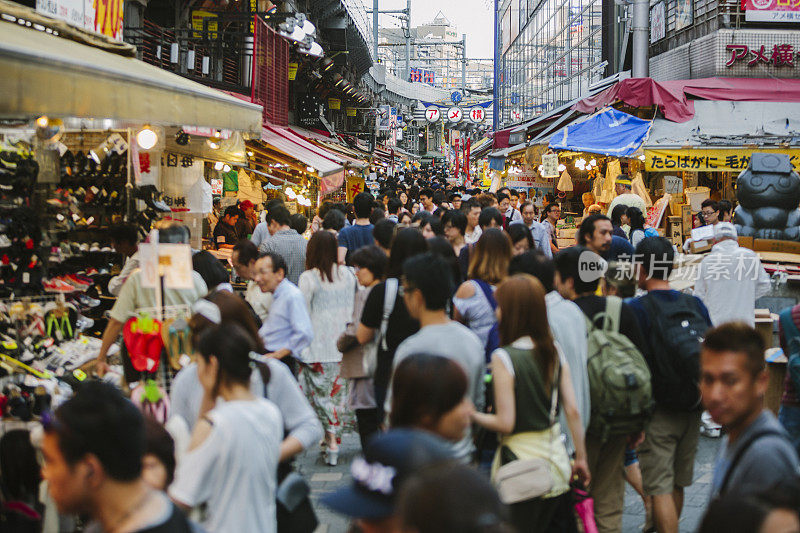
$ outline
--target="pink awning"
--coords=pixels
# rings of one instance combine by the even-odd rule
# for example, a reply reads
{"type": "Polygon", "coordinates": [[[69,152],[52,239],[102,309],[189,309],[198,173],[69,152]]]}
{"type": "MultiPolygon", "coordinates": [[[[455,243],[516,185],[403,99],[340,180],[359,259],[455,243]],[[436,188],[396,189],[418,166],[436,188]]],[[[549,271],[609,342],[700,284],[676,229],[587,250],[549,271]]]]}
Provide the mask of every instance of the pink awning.
{"type": "Polygon", "coordinates": [[[800,80],[792,79],[709,78],[690,80],[676,80],[657,82],[650,78],[630,78],[622,81],[600,93],[577,102],[572,109],[588,114],[619,101],[634,107],[658,106],[666,119],[675,122],[686,122],[694,116],[694,105],[689,96],[708,100],[731,101],[800,102],[800,80]]]}

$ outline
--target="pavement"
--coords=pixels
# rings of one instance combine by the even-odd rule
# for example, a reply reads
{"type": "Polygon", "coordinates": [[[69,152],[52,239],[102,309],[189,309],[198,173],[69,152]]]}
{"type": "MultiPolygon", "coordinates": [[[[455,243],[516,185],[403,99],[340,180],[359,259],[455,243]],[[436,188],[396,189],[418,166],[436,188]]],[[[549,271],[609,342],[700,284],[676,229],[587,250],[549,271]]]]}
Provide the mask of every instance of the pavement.
{"type": "MultiPolygon", "coordinates": [[[[319,450],[310,450],[301,455],[296,462],[298,470],[310,484],[312,501],[320,523],[315,533],[345,533],[348,528],[348,520],[332,512],[318,501],[323,494],[350,483],[349,471],[351,460],[360,453],[360,444],[357,433],[346,433],[342,440],[338,465],[334,467],[325,465],[319,450]]],[[[701,435],[695,460],[694,479],[693,485],[686,489],[684,507],[680,522],[680,532],[694,532],[699,525],[708,503],[713,464],[721,439],[712,439],[701,435]]],[[[645,520],[644,508],[640,498],[630,486],[626,484],[622,533],[640,533],[645,520]]]]}

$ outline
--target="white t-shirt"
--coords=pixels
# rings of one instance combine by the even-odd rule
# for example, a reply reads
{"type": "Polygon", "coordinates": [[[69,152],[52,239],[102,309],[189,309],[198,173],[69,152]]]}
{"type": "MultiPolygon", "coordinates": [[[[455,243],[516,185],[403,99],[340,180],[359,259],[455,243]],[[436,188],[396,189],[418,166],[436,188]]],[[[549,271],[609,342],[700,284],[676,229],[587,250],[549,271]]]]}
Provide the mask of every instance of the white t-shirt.
{"type": "Polygon", "coordinates": [[[233,401],[220,404],[206,415],[214,426],[206,440],[197,448],[185,454],[177,468],[175,479],[169,490],[170,497],[191,507],[208,502],[208,518],[202,525],[209,533],[242,532],[254,532],[273,533],[277,530],[275,505],[279,449],[283,434],[283,426],[280,413],[273,403],[263,398],[253,401],[233,401]]]}

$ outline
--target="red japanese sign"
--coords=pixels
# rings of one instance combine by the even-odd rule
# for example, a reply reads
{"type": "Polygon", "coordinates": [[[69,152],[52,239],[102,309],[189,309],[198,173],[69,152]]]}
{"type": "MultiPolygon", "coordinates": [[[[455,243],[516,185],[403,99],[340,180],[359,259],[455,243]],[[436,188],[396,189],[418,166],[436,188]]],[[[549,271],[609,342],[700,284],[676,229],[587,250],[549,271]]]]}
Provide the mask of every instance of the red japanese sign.
{"type": "Polygon", "coordinates": [[[786,44],[760,45],[760,47],[751,47],[747,45],[739,44],[729,44],[725,46],[729,56],[725,66],[729,68],[741,61],[745,61],[750,68],[759,64],[772,65],[776,67],[786,66],[795,67],[795,56],[800,54],[800,51],[795,50],[794,45],[786,44]]]}
{"type": "Polygon", "coordinates": [[[746,21],[763,22],[800,22],[800,0],[743,0],[743,4],[745,11],[746,21]]]}

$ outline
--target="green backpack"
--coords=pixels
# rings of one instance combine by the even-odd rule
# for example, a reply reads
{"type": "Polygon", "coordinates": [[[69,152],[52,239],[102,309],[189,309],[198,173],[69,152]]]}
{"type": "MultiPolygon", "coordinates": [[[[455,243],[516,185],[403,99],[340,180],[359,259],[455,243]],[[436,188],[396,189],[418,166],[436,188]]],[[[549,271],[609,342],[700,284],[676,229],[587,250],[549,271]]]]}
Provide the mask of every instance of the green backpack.
{"type": "Polygon", "coordinates": [[[653,411],[654,402],[651,384],[651,374],[644,358],[641,353],[629,338],[619,332],[622,301],[619,297],[609,296],[606,300],[606,310],[594,316],[592,321],[587,318],[587,341],[588,349],[587,366],[590,389],[591,413],[588,432],[598,436],[604,441],[613,436],[634,434],[643,430],[653,411]],[[603,327],[594,326],[601,318],[603,327]]]}

